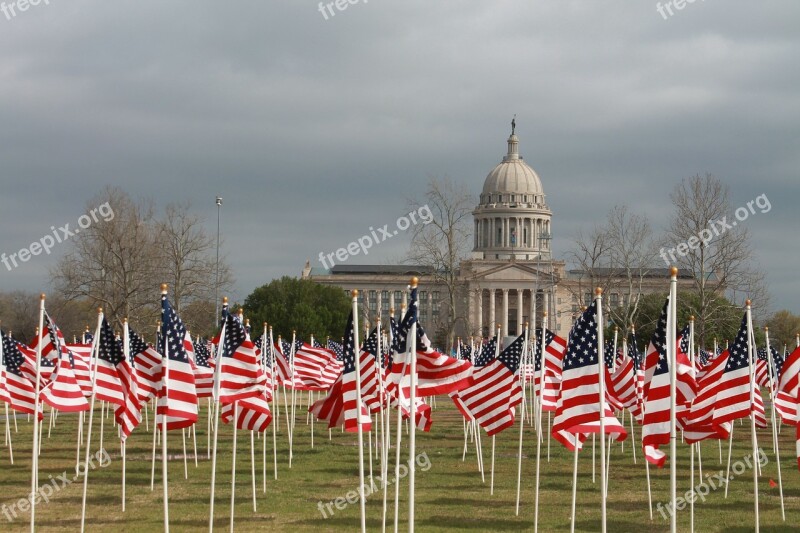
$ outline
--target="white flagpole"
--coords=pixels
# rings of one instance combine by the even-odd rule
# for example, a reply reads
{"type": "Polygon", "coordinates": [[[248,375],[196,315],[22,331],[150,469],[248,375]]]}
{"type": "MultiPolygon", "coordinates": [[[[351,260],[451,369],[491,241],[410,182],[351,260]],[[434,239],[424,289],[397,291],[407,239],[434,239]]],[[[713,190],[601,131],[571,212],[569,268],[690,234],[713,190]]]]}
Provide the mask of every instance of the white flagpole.
{"type": "MultiPolygon", "coordinates": [[[[168,390],[169,376],[169,353],[168,342],[164,342],[164,352],[162,360],[163,367],[161,388],[163,392],[164,406],[164,411],[162,415],[161,440],[162,448],[162,480],[163,492],[164,514],[164,528],[166,533],[169,531],[168,483],[167,432],[167,415],[169,388],[168,390]]],[[[161,284],[162,298],[165,298],[167,293],[167,284],[161,284]]],[[[166,335],[166,331],[162,334],[166,335]]]]}
{"type": "MultiPolygon", "coordinates": [[[[385,393],[385,385],[383,379],[383,365],[384,361],[382,345],[383,337],[381,327],[381,315],[379,310],[377,321],[377,328],[378,376],[380,388],[381,400],[381,410],[380,415],[382,419],[383,429],[381,445],[381,459],[382,463],[381,476],[381,482],[383,486],[382,527],[382,533],[386,532],[386,523],[388,506],[387,502],[388,490],[387,492],[388,459],[390,436],[390,417],[391,411],[388,405],[388,400],[385,393]]],[[[391,317],[395,313],[392,307],[389,311],[391,317]]],[[[391,330],[389,333],[391,337],[391,330]]]]}
{"type": "MultiPolygon", "coordinates": [[[[4,403],[5,419],[5,440],[9,449],[10,459],[10,463],[14,465],[13,454],[13,449],[11,436],[9,414],[8,403],[4,403]]],[[[2,339],[0,339],[0,377],[5,375],[6,366],[4,363],[4,358],[5,358],[3,350],[2,339]]]]}
{"type": "MultiPolygon", "coordinates": [[[[222,347],[224,346],[226,329],[226,324],[224,321],[220,332],[215,354],[215,367],[213,388],[212,395],[214,399],[214,413],[212,419],[213,432],[212,461],[212,471],[210,497],[209,532],[213,533],[216,473],[219,420],[220,407],[219,396],[221,367],[222,347]]],[[[228,298],[223,296],[223,310],[226,310],[228,306],[228,298]]]]}
{"type": "MultiPolygon", "coordinates": [[[[536,340],[539,342],[541,356],[540,367],[541,371],[537,393],[540,399],[539,403],[540,407],[539,411],[537,415],[536,427],[541,428],[542,405],[543,393],[543,378],[545,363],[545,343],[547,327],[548,306],[547,299],[545,299],[541,330],[541,338],[536,340]]],[[[542,440],[541,435],[537,435],[537,451],[535,481],[534,529],[534,533],[538,531],[539,491],[540,487],[540,474],[541,446],[542,440]]]]}
{"type": "MultiPolygon", "coordinates": [[[[755,370],[753,362],[753,357],[755,353],[753,342],[753,328],[751,306],[751,302],[749,299],[745,301],[746,306],[747,326],[748,330],[747,353],[749,369],[750,389],[750,403],[751,411],[754,404],[755,386],[755,370]]],[[[755,532],[758,533],[760,528],[759,509],[758,474],[758,468],[754,466],[753,471],[754,495],[755,527],[755,532]]],[[[759,457],[755,422],[755,415],[752,411],[750,415],[751,427],[752,456],[754,460],[759,457]]]]}
{"type": "Polygon", "coordinates": [[[597,305],[596,313],[598,361],[599,403],[600,431],[599,439],[600,443],[601,497],[601,532],[606,533],[607,525],[607,487],[606,482],[607,476],[606,465],[605,446],[606,442],[605,437],[605,373],[603,327],[602,292],[602,288],[596,288],[595,293],[597,305]]]}
{"type": "MultiPolygon", "coordinates": [[[[279,415],[276,408],[276,396],[279,390],[275,385],[276,374],[277,370],[276,359],[274,351],[274,343],[272,326],[269,329],[269,342],[271,358],[271,390],[273,413],[273,421],[272,425],[273,435],[273,455],[274,479],[278,480],[277,455],[277,438],[276,434],[279,415]]],[[[265,322],[265,330],[267,326],[265,322]]]]}
{"type": "MultiPolygon", "coordinates": [[[[405,361],[401,370],[401,382],[396,389],[398,407],[397,411],[396,442],[395,488],[394,501],[394,533],[398,533],[399,511],[399,489],[401,480],[399,467],[400,467],[402,432],[402,402],[403,398],[402,387],[402,378],[405,374],[405,361]]],[[[405,302],[401,306],[401,312],[400,316],[402,321],[406,311],[405,302]]],[[[410,415],[413,421],[415,412],[412,405],[410,415]]]]}
{"type": "MultiPolygon", "coordinates": [[[[103,320],[103,311],[100,307],[98,310],[98,323],[92,351],[90,355],[90,365],[93,361],[91,376],[91,399],[89,413],[89,422],[86,441],[85,461],[83,465],[83,490],[81,520],[81,532],[85,532],[85,525],[86,505],[88,482],[88,470],[91,442],[92,425],[96,392],[96,383],[97,361],[102,320],[103,320]]],[[[101,428],[102,426],[102,408],[101,410],[101,428]]],[[[58,356],[60,360],[61,355],[59,352],[58,356]]]]}
{"type": "MultiPolygon", "coordinates": [[[[522,453],[523,441],[523,432],[525,423],[523,414],[521,412],[520,421],[520,427],[518,449],[518,472],[515,516],[519,516],[519,510],[521,490],[522,453]]],[[[525,363],[525,358],[529,353],[529,345],[528,341],[529,329],[527,321],[524,325],[524,331],[525,335],[522,356],[521,354],[520,374],[522,385],[522,398],[521,405],[525,406],[526,402],[525,363]]],[[[539,458],[537,455],[537,475],[538,473],[538,464],[539,458]]],[[[537,444],[537,451],[541,447],[537,444]]],[[[537,481],[538,483],[538,474],[537,481]]]]}
{"type": "Polygon", "coordinates": [[[573,478],[572,498],[571,511],[571,533],[574,533],[575,529],[576,498],[577,494],[577,478],[578,456],[578,450],[579,442],[576,434],[576,439],[574,453],[573,478]]]}
{"type": "MultiPolygon", "coordinates": [[[[494,483],[495,449],[495,434],[492,437],[492,451],[491,460],[490,483],[490,495],[493,495],[494,483]]],[[[495,360],[499,356],[500,348],[500,335],[501,327],[498,323],[498,342],[496,343],[495,356],[495,360]]],[[[476,425],[476,431],[479,433],[480,429],[479,425],[476,425]]],[[[537,439],[539,436],[537,433],[537,439]]],[[[413,454],[411,457],[413,458],[413,454]]]]}
{"type": "MultiPolygon", "coordinates": [[[[126,503],[126,441],[121,438],[122,468],[122,512],[125,513],[126,503]]],[[[124,317],[123,324],[123,352],[125,360],[126,361],[130,362],[130,352],[129,329],[128,319],[124,317]]]]}
{"type": "Polygon", "coordinates": [[[231,533],[234,531],[235,501],[235,485],[236,463],[237,446],[238,420],[238,402],[234,400],[233,404],[234,414],[232,422],[233,422],[233,433],[232,456],[231,490],[230,515],[230,529],[231,533]]]}
{"type": "MultiPolygon", "coordinates": [[[[677,278],[678,270],[675,266],[670,268],[670,291],[667,328],[667,359],[669,364],[670,380],[670,494],[671,509],[675,509],[677,496],[677,470],[676,466],[677,458],[676,408],[676,320],[677,298],[677,278]]],[[[671,533],[677,533],[677,513],[673,512],[670,517],[671,533]]]]}
{"type": "MultiPolygon", "coordinates": [[[[692,377],[694,379],[695,366],[694,363],[694,315],[690,316],[689,329],[689,358],[692,377]]],[[[695,444],[690,444],[690,486],[694,488],[695,486],[694,480],[695,478],[694,466],[695,450],[695,444]]],[[[694,533],[694,498],[689,498],[690,502],[690,532],[694,533]]],[[[700,473],[700,478],[702,481],[702,473],[700,473]]]]}
{"type": "Polygon", "coordinates": [[[364,479],[364,465],[362,415],[362,400],[361,387],[360,364],[360,347],[358,333],[358,290],[351,291],[352,303],[353,327],[353,346],[356,377],[356,411],[357,431],[359,454],[358,453],[359,481],[359,494],[360,516],[361,529],[362,533],[366,532],[365,492],[364,479]]]}
{"type": "MultiPolygon", "coordinates": [[[[36,380],[35,384],[33,437],[32,454],[33,454],[32,463],[31,495],[37,493],[38,487],[38,453],[39,445],[38,441],[39,437],[38,419],[39,405],[40,382],[41,368],[40,370],[41,348],[42,343],[40,338],[37,343],[35,369],[36,371],[36,380]]],[[[44,326],[45,300],[45,293],[40,294],[39,325],[38,331],[42,333],[44,326]]],[[[31,518],[30,525],[31,533],[35,532],[35,498],[31,498],[31,518]]]]}
{"type": "Polygon", "coordinates": [[[770,344],[769,331],[768,327],[764,327],[765,331],[766,348],[768,356],[769,373],[770,397],[772,403],[771,414],[772,434],[776,458],[778,479],[779,491],[781,502],[781,508],[782,518],[785,523],[785,513],[783,492],[779,450],[776,420],[774,407],[775,389],[775,381],[776,377],[774,373],[775,368],[770,344]]]}
{"type": "Polygon", "coordinates": [[[290,351],[291,357],[292,380],[291,395],[291,417],[289,423],[289,441],[290,445],[289,450],[289,468],[292,468],[293,452],[293,439],[295,426],[296,384],[294,377],[295,375],[296,339],[296,331],[293,329],[292,336],[292,342],[290,351]]]}
{"type": "MultiPolygon", "coordinates": [[[[415,525],[415,470],[416,462],[415,458],[416,452],[416,424],[413,415],[416,408],[417,379],[416,372],[416,347],[417,321],[415,320],[411,326],[411,330],[407,339],[411,344],[407,344],[410,361],[410,377],[411,381],[410,394],[410,404],[412,412],[410,423],[409,450],[409,487],[408,520],[409,532],[413,533],[415,525]]],[[[411,281],[411,289],[415,289],[418,284],[418,277],[413,277],[411,281]]],[[[418,309],[414,311],[418,318],[418,309]]],[[[418,299],[413,303],[418,306],[418,299]]]]}
{"type": "Polygon", "coordinates": [[[646,472],[647,483],[648,499],[650,518],[651,522],[653,519],[652,496],[651,489],[650,476],[649,461],[645,460],[646,472]]]}

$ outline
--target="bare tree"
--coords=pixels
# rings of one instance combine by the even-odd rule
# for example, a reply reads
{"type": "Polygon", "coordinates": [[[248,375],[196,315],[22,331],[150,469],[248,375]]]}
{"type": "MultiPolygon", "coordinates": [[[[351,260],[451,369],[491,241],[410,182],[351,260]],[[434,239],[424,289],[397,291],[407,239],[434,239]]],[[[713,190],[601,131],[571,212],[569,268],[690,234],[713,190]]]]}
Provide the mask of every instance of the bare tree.
{"type": "MultiPolygon", "coordinates": [[[[172,302],[178,312],[190,308],[195,328],[204,329],[215,323],[212,310],[215,278],[214,241],[206,232],[199,217],[191,213],[188,205],[167,205],[163,219],[156,220],[152,203],[148,200],[135,200],[118,188],[109,188],[88,204],[90,208],[107,204],[112,215],[84,229],[68,242],[73,247],[51,272],[53,284],[67,301],[88,301],[94,306],[102,306],[109,319],[120,325],[126,316],[135,325],[148,331],[159,315],[159,287],[162,282],[169,283],[172,302]],[[208,309],[205,318],[199,314],[208,309]]],[[[223,287],[231,285],[230,267],[220,260],[220,280],[223,287]]]]}
{"type": "MultiPolygon", "coordinates": [[[[168,283],[173,305],[178,313],[188,304],[198,300],[208,300],[213,302],[216,276],[215,249],[215,239],[204,230],[202,218],[190,212],[190,204],[170,204],[166,208],[164,217],[156,224],[159,255],[157,263],[161,274],[159,278],[168,283]]],[[[220,259],[220,289],[227,290],[232,284],[230,269],[224,261],[220,259]]],[[[211,315],[203,324],[215,322],[212,310],[211,315]]]]}
{"type": "Polygon", "coordinates": [[[153,207],[150,201],[135,201],[125,192],[117,188],[109,187],[88,203],[88,209],[107,204],[113,216],[90,225],[67,242],[73,247],[51,271],[53,285],[67,300],[88,299],[95,306],[103,306],[106,317],[121,326],[123,318],[128,317],[135,323],[150,322],[156,318],[159,286],[155,273],[157,251],[156,234],[153,227],[153,207]]]}
{"type": "Polygon", "coordinates": [[[587,305],[586,294],[592,295],[595,287],[601,287],[610,299],[605,307],[610,317],[622,330],[623,335],[627,335],[630,327],[635,321],[644,287],[644,281],[650,275],[657,255],[651,226],[646,216],[630,212],[627,206],[616,206],[609,211],[605,224],[597,226],[587,235],[580,231],[576,236],[574,247],[566,256],[578,271],[578,283],[575,289],[577,297],[587,305]]]}
{"type": "Polygon", "coordinates": [[[609,244],[610,259],[613,276],[612,286],[622,297],[617,305],[608,305],[610,316],[621,329],[626,337],[637,316],[645,278],[649,276],[656,260],[657,252],[650,223],[645,215],[630,213],[626,206],[616,206],[609,212],[606,232],[609,244]]]}
{"type": "Polygon", "coordinates": [[[449,350],[453,346],[455,328],[459,320],[465,321],[467,317],[458,315],[458,303],[460,290],[458,277],[460,261],[465,258],[471,244],[471,216],[474,200],[464,185],[446,178],[430,178],[424,201],[412,201],[412,206],[421,212],[427,208],[430,212],[430,222],[414,225],[411,249],[408,258],[416,264],[431,267],[434,282],[444,287],[446,291],[446,313],[440,313],[438,327],[445,331],[449,350]]]}
{"type": "Polygon", "coordinates": [[[734,303],[740,298],[750,297],[758,308],[764,309],[768,304],[768,298],[762,275],[752,264],[752,251],[748,233],[744,225],[730,224],[733,211],[728,187],[710,173],[704,176],[697,175],[682,181],[672,194],[671,199],[675,210],[664,245],[660,252],[662,259],[666,257],[680,269],[690,273],[699,299],[696,320],[696,333],[701,345],[705,344],[706,323],[716,320],[722,320],[731,315],[723,309],[731,304],[722,297],[727,294],[734,303]]]}
{"type": "Polygon", "coordinates": [[[594,288],[599,287],[607,289],[611,282],[609,275],[611,265],[609,255],[611,245],[607,228],[602,226],[595,226],[588,235],[581,230],[576,235],[573,248],[566,255],[567,259],[578,271],[578,282],[574,290],[576,298],[585,305],[590,305],[586,300],[586,294],[593,294],[594,288]]]}

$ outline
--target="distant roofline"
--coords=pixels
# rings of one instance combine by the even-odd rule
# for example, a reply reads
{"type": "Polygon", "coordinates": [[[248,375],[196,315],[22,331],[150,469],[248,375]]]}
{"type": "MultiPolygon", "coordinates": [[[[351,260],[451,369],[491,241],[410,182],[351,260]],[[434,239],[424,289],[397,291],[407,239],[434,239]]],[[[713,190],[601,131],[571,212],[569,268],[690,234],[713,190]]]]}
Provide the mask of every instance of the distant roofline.
{"type": "Polygon", "coordinates": [[[370,274],[377,275],[381,274],[390,275],[428,275],[434,273],[434,268],[429,266],[419,265],[359,265],[335,265],[329,271],[329,275],[364,274],[370,274]]]}
{"type": "MultiPolygon", "coordinates": [[[[631,269],[635,272],[642,270],[646,271],[643,277],[648,278],[659,278],[664,279],[669,278],[670,272],[669,268],[648,268],[643,269],[631,269]]],[[[595,276],[602,276],[615,275],[620,276],[624,274],[625,269],[619,268],[608,268],[604,267],[593,269],[595,276]]],[[[579,277],[583,275],[590,276],[590,271],[583,269],[571,269],[566,272],[570,276],[579,277]]],[[[694,277],[689,271],[683,270],[679,270],[678,275],[678,279],[693,279],[694,277]]],[[[715,279],[712,273],[711,280],[715,279]]]]}

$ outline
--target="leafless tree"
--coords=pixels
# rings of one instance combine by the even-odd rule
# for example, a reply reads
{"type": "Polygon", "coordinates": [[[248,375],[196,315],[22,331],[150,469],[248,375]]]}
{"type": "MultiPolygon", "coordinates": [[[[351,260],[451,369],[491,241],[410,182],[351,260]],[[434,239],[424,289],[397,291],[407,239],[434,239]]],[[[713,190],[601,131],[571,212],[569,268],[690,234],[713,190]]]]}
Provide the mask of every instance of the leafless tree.
{"type": "Polygon", "coordinates": [[[592,294],[596,287],[607,289],[611,282],[609,275],[611,266],[609,254],[611,245],[607,228],[603,226],[595,226],[588,235],[580,229],[574,238],[574,247],[566,255],[568,262],[577,270],[578,280],[574,296],[584,305],[590,305],[586,300],[586,294],[592,294]]]}
{"type": "MultiPolygon", "coordinates": [[[[197,300],[213,300],[215,291],[216,267],[214,254],[215,248],[215,239],[204,230],[202,218],[190,211],[190,204],[171,204],[166,207],[164,216],[156,225],[159,256],[157,264],[161,274],[159,278],[168,283],[172,303],[176,311],[180,314],[186,305],[197,300]]],[[[220,260],[220,288],[224,293],[232,284],[230,270],[225,261],[220,260]]],[[[197,326],[214,322],[213,315],[197,326]]]]}
{"type": "MultiPolygon", "coordinates": [[[[51,272],[54,288],[67,301],[87,301],[93,306],[102,306],[108,319],[119,326],[126,317],[138,329],[148,331],[160,315],[159,291],[161,282],[169,283],[172,301],[179,313],[190,304],[194,328],[202,330],[214,324],[213,310],[203,317],[196,314],[213,306],[215,267],[213,241],[203,229],[201,219],[190,212],[188,205],[168,205],[163,218],[158,220],[151,200],[135,200],[119,188],[108,188],[88,203],[90,209],[107,203],[113,211],[113,217],[101,220],[85,229],[68,241],[72,248],[51,272]],[[210,306],[201,302],[212,302],[210,306]]],[[[229,286],[231,277],[229,266],[220,260],[220,279],[222,287],[229,286]]]]}
{"type": "Polygon", "coordinates": [[[145,200],[135,201],[125,192],[118,188],[109,187],[87,204],[89,209],[108,204],[113,211],[113,218],[90,225],[67,242],[72,248],[51,271],[52,282],[57,291],[61,292],[66,300],[87,299],[95,306],[102,306],[109,321],[121,326],[123,318],[128,317],[133,323],[150,322],[156,318],[159,286],[156,273],[157,244],[153,218],[154,212],[152,202],[145,200]]]}
{"type": "Polygon", "coordinates": [[[465,321],[467,317],[458,315],[460,286],[458,278],[460,262],[466,257],[472,239],[471,228],[471,212],[474,205],[474,200],[464,185],[446,177],[444,178],[431,178],[424,199],[412,201],[411,206],[419,210],[428,207],[431,213],[430,222],[416,224],[413,228],[412,244],[408,259],[416,264],[431,267],[434,283],[444,287],[446,291],[445,312],[440,312],[438,327],[446,332],[448,350],[453,346],[455,328],[459,320],[465,321]]]}
{"type": "Polygon", "coordinates": [[[720,296],[728,296],[735,304],[746,297],[752,298],[755,308],[765,309],[768,304],[768,297],[762,274],[752,264],[752,250],[747,230],[742,224],[731,224],[733,213],[728,187],[711,174],[694,176],[681,182],[671,195],[674,212],[661,254],[668,257],[678,268],[691,274],[699,302],[696,318],[696,332],[700,344],[704,346],[706,324],[726,316],[722,308],[731,305],[720,296]]]}
{"type": "Polygon", "coordinates": [[[622,295],[618,305],[608,305],[609,315],[620,328],[626,337],[637,315],[643,290],[644,281],[652,271],[657,257],[656,247],[651,226],[646,216],[630,212],[626,206],[616,206],[609,212],[606,232],[609,243],[610,260],[613,276],[611,289],[622,295]]]}

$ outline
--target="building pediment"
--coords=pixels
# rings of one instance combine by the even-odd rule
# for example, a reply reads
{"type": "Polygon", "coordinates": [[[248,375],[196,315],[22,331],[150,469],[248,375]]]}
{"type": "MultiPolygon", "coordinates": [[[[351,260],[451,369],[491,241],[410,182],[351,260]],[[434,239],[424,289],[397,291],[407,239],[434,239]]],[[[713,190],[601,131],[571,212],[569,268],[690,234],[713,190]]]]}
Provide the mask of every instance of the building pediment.
{"type": "Polygon", "coordinates": [[[535,265],[528,262],[522,263],[513,261],[498,263],[471,262],[471,272],[466,277],[467,281],[480,283],[481,282],[530,281],[534,281],[551,277],[549,271],[542,269],[537,269],[535,265]]]}

